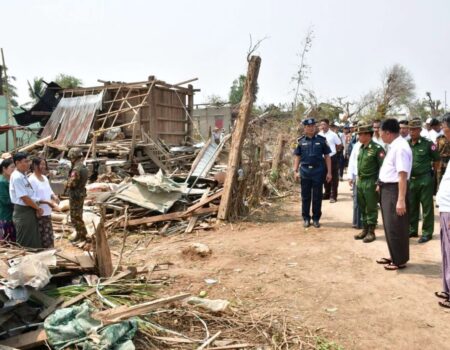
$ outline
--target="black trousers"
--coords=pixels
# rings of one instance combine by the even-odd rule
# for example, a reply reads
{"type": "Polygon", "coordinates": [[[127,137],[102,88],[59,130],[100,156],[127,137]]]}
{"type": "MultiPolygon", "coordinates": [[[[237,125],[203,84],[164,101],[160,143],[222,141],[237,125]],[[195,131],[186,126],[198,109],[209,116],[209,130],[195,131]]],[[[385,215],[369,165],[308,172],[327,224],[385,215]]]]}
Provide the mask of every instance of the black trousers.
{"type": "Polygon", "coordinates": [[[396,212],[396,207],[398,196],[398,183],[385,183],[380,186],[381,191],[380,193],[381,209],[385,234],[386,239],[390,255],[390,257],[395,265],[404,265],[409,259],[409,204],[408,195],[405,199],[406,207],[406,214],[402,216],[398,216],[396,212]]]}
{"type": "Polygon", "coordinates": [[[323,166],[318,168],[312,169],[301,167],[300,171],[301,173],[301,186],[302,208],[302,216],[304,220],[310,221],[311,217],[311,203],[312,205],[312,219],[315,221],[319,221],[322,214],[321,210],[322,202],[322,197],[324,178],[325,170],[323,166]]]}
{"type": "Polygon", "coordinates": [[[337,199],[338,194],[339,176],[339,161],[338,156],[336,153],[335,155],[331,157],[331,170],[332,180],[329,182],[325,182],[325,190],[324,197],[328,199],[328,198],[333,199],[337,199]]]}

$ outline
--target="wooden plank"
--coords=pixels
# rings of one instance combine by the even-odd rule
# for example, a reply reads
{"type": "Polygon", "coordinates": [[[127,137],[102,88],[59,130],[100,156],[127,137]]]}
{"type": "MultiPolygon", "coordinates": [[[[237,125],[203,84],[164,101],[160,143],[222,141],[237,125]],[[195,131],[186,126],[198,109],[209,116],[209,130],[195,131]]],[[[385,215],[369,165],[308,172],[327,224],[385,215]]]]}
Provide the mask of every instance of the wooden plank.
{"type": "Polygon", "coordinates": [[[51,136],[48,136],[35,142],[24,147],[20,149],[19,148],[19,152],[26,152],[35,148],[36,147],[40,146],[51,140],[51,136]]]}
{"type": "Polygon", "coordinates": [[[9,338],[5,340],[0,341],[0,345],[14,347],[20,349],[30,349],[37,346],[45,344],[47,337],[45,330],[41,329],[36,330],[25,333],[15,336],[9,338]]]}
{"type": "Polygon", "coordinates": [[[99,272],[100,277],[110,277],[113,272],[113,268],[112,263],[111,254],[104,226],[104,210],[102,210],[102,217],[98,226],[95,232],[95,250],[96,260],[99,272]]]}
{"type": "Polygon", "coordinates": [[[53,113],[49,111],[33,111],[32,110],[31,115],[36,116],[49,116],[53,113]]]}
{"type": "MultiPolygon", "coordinates": [[[[128,221],[128,226],[135,226],[143,224],[147,224],[165,221],[175,220],[179,220],[185,217],[189,216],[189,212],[187,215],[185,212],[177,212],[173,213],[165,214],[141,218],[128,221]]],[[[200,208],[190,213],[190,214],[195,215],[201,215],[215,212],[219,209],[217,208],[200,208]]],[[[120,225],[123,227],[123,223],[120,225]]]]}
{"type": "Polygon", "coordinates": [[[177,295],[163,298],[140,304],[136,305],[129,306],[123,305],[115,308],[93,313],[92,316],[95,319],[102,321],[103,325],[119,322],[126,319],[137,316],[146,314],[150,311],[169,303],[186,299],[192,294],[188,293],[183,293],[177,295]]]}
{"type": "Polygon", "coordinates": [[[253,105],[259,71],[261,63],[261,58],[258,56],[252,56],[249,62],[242,100],[241,99],[240,107],[235,127],[232,137],[232,141],[227,168],[227,173],[224,184],[222,200],[219,208],[218,217],[221,220],[226,220],[228,219],[232,201],[233,191],[237,176],[237,172],[242,155],[242,148],[246,135],[247,127],[250,117],[253,105]]]}
{"type": "Polygon", "coordinates": [[[185,214],[188,214],[194,211],[199,208],[200,208],[216,199],[221,197],[222,195],[222,190],[219,190],[219,191],[212,195],[206,198],[201,200],[200,202],[193,205],[188,208],[185,212],[185,214]]]}
{"type": "MultiPolygon", "coordinates": [[[[192,233],[193,229],[194,229],[196,224],[198,220],[198,216],[192,216],[189,221],[188,225],[185,231],[185,233],[192,233]]],[[[206,191],[203,194],[199,202],[205,201],[208,197],[210,189],[209,186],[206,191]]]]}
{"type": "Polygon", "coordinates": [[[37,290],[31,289],[30,290],[30,294],[33,299],[37,301],[42,305],[46,307],[48,307],[55,303],[56,299],[50,297],[44,293],[37,290]]]}

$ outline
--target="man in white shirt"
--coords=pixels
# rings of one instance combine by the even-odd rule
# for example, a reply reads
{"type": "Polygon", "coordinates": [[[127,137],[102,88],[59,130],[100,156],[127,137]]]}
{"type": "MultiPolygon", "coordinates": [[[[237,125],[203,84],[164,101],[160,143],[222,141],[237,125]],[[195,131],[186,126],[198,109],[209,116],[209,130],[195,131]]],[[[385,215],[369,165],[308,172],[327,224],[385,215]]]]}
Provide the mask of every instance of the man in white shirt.
{"type": "Polygon", "coordinates": [[[11,201],[14,205],[13,216],[13,220],[16,231],[16,242],[22,246],[32,248],[42,248],[41,238],[38,231],[38,226],[37,215],[42,215],[43,210],[39,205],[39,201],[33,188],[26,175],[30,167],[30,163],[26,153],[18,152],[13,157],[14,163],[16,168],[13,172],[10,179],[10,193],[11,201]]]}
{"type": "Polygon", "coordinates": [[[328,119],[322,119],[320,124],[321,130],[318,135],[325,137],[329,146],[331,150],[330,156],[331,158],[331,164],[332,180],[329,182],[325,182],[325,191],[323,199],[330,199],[330,203],[335,203],[337,200],[339,180],[339,161],[337,153],[343,149],[342,143],[338,135],[331,130],[330,129],[330,123],[328,119]]]}
{"type": "Polygon", "coordinates": [[[359,208],[357,198],[357,192],[356,183],[358,171],[357,168],[357,159],[361,145],[361,144],[358,140],[354,145],[351,152],[349,159],[347,171],[347,179],[352,189],[353,205],[353,213],[352,228],[362,229],[361,214],[359,208]]]}
{"type": "Polygon", "coordinates": [[[427,117],[424,127],[422,129],[420,136],[421,134],[421,136],[429,139],[429,132],[431,129],[430,122],[431,124],[432,119],[430,116],[428,119],[427,117]]]}
{"type": "Polygon", "coordinates": [[[409,141],[411,138],[409,132],[409,124],[408,120],[401,120],[399,121],[400,129],[400,134],[405,140],[409,141]]]}
{"type": "Polygon", "coordinates": [[[387,151],[386,145],[384,141],[382,139],[380,133],[381,121],[379,120],[374,120],[372,124],[374,132],[372,139],[375,142],[379,144],[387,151]]]}
{"type": "MultiPolygon", "coordinates": [[[[440,184],[439,190],[436,197],[436,203],[439,205],[441,233],[441,249],[443,264],[443,291],[434,293],[436,296],[443,299],[438,304],[443,307],[450,308],[450,299],[449,301],[450,293],[450,167],[447,167],[440,184]]],[[[443,132],[447,140],[450,140],[450,113],[448,113],[443,116],[442,121],[443,132]]]]}
{"type": "Polygon", "coordinates": [[[384,142],[389,145],[389,152],[387,152],[379,174],[379,179],[381,208],[386,239],[390,255],[390,258],[382,258],[376,262],[385,265],[385,270],[397,270],[406,267],[406,264],[409,259],[409,219],[407,194],[408,186],[408,180],[410,176],[412,167],[412,151],[407,141],[399,135],[400,128],[398,121],[393,118],[384,120],[381,126],[381,136],[384,142]]]}
{"type": "Polygon", "coordinates": [[[433,118],[430,123],[430,128],[431,128],[428,133],[428,137],[432,142],[436,144],[436,143],[438,136],[442,135],[441,126],[441,124],[439,120],[435,118],[433,118]]]}

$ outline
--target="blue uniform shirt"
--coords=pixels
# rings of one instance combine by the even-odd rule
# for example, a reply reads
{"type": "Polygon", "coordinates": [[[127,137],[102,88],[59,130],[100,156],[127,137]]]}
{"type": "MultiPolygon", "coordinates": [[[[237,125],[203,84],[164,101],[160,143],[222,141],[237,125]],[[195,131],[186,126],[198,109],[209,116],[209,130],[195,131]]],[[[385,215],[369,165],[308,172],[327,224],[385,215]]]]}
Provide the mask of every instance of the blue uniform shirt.
{"type": "Polygon", "coordinates": [[[331,153],[331,150],[327,143],[326,138],[317,134],[310,138],[305,135],[298,139],[298,144],[293,154],[301,157],[301,166],[310,166],[319,167],[324,165],[324,155],[327,155],[331,153]]]}

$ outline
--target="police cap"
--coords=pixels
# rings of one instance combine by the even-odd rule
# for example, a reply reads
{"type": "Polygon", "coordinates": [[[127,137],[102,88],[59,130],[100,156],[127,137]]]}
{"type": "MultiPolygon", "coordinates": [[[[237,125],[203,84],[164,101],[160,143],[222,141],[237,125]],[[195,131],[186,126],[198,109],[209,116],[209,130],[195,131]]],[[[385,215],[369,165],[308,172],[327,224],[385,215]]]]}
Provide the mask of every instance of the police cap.
{"type": "Polygon", "coordinates": [[[316,124],[316,122],[314,118],[308,118],[304,120],[303,120],[302,124],[306,126],[307,125],[312,125],[316,124]]]}

